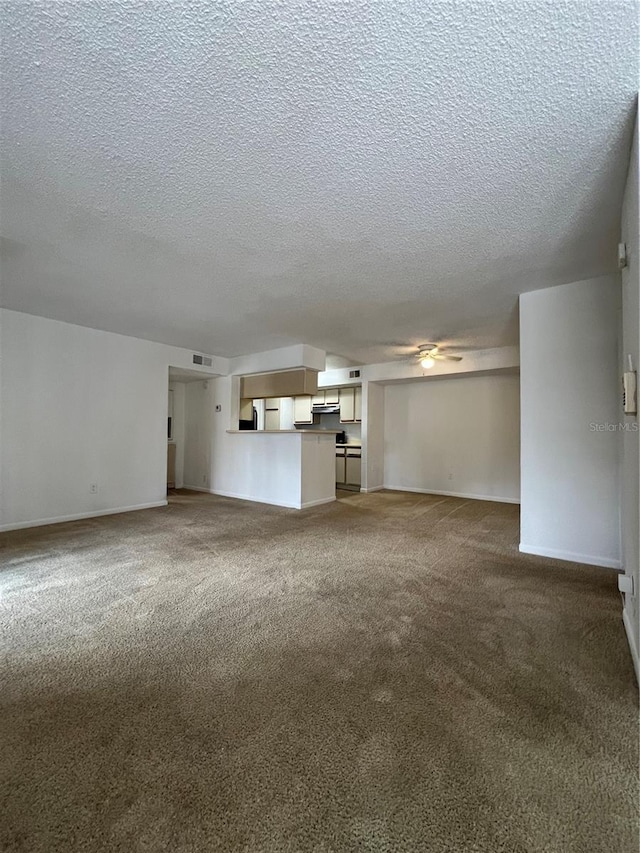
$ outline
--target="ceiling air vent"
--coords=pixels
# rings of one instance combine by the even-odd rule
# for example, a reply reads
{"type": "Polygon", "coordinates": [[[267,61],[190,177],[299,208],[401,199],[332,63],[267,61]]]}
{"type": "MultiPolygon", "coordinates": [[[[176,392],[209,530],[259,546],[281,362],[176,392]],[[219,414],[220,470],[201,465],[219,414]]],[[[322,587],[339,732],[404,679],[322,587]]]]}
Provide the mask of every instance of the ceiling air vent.
{"type": "Polygon", "coordinates": [[[360,376],[360,371],[359,369],[357,370],[351,370],[349,373],[349,378],[359,378],[360,376]]]}
{"type": "Polygon", "coordinates": [[[205,356],[198,354],[193,354],[193,363],[199,365],[212,367],[212,357],[205,356]]]}

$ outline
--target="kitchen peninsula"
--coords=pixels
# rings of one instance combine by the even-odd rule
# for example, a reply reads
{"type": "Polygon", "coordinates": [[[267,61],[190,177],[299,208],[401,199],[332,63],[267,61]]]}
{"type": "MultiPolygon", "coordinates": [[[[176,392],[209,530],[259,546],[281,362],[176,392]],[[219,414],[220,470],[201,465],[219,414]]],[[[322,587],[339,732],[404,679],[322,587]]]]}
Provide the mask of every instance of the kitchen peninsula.
{"type": "Polygon", "coordinates": [[[293,429],[289,430],[226,430],[230,440],[239,452],[233,455],[238,460],[234,468],[235,492],[229,496],[299,509],[335,501],[335,450],[336,430],[293,429]]]}

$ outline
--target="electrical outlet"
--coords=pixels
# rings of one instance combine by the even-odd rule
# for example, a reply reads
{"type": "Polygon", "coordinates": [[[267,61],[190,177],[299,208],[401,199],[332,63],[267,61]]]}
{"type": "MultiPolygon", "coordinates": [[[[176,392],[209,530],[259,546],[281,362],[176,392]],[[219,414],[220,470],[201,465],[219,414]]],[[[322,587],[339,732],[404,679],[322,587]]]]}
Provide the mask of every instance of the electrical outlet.
{"type": "Polygon", "coordinates": [[[206,474],[203,474],[202,479],[203,484],[206,485],[207,478],[206,474]]]}
{"type": "Polygon", "coordinates": [[[89,487],[89,490],[91,494],[97,494],[98,490],[98,485],[95,483],[91,483],[89,487]]]}
{"type": "Polygon", "coordinates": [[[618,577],[618,587],[620,592],[627,595],[634,595],[634,579],[632,575],[620,574],[618,577]]]}

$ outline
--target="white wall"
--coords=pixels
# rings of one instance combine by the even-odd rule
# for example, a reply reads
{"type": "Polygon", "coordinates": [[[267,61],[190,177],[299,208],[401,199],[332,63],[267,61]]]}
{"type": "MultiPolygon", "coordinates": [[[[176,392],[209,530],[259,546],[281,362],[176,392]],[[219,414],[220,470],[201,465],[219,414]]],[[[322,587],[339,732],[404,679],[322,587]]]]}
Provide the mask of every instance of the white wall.
{"type": "Polygon", "coordinates": [[[385,420],[385,393],[384,386],[372,382],[364,381],[362,388],[362,408],[363,430],[362,457],[362,490],[366,492],[380,490],[384,485],[384,442],[385,420]]]}
{"type": "Polygon", "coordinates": [[[284,397],[280,399],[280,429],[291,429],[295,428],[294,417],[294,397],[284,397]]]}
{"type": "Polygon", "coordinates": [[[519,381],[517,375],[498,375],[482,377],[465,377],[389,385],[384,388],[384,484],[388,488],[449,494],[475,498],[518,502],[519,498],[519,381]]]}
{"type": "Polygon", "coordinates": [[[166,480],[168,385],[168,366],[191,368],[191,351],[6,310],[0,311],[1,348],[0,371],[1,422],[0,475],[0,530],[159,504],[166,502],[166,480]],[[90,483],[98,484],[97,494],[90,494],[90,483]]]}
{"type": "Polygon", "coordinates": [[[620,300],[619,275],[612,275],[523,294],[520,300],[521,423],[521,551],[603,566],[620,566],[619,469],[620,432],[594,430],[594,424],[617,424],[621,418],[620,383],[618,372],[618,323],[620,300]]]}
{"type": "MultiPolygon", "coordinates": [[[[625,600],[623,617],[637,673],[639,677],[638,651],[640,647],[640,609],[638,591],[640,587],[639,558],[640,549],[639,536],[639,524],[640,434],[637,430],[638,416],[622,415],[622,421],[631,428],[622,434],[621,503],[621,531],[622,563],[625,573],[634,577],[634,593],[625,595],[625,600]]],[[[622,215],[622,241],[627,244],[628,265],[622,272],[622,337],[620,373],[627,370],[627,355],[631,354],[636,372],[640,364],[640,275],[639,252],[639,163],[638,127],[636,123],[629,171],[625,191],[622,215]]]]}

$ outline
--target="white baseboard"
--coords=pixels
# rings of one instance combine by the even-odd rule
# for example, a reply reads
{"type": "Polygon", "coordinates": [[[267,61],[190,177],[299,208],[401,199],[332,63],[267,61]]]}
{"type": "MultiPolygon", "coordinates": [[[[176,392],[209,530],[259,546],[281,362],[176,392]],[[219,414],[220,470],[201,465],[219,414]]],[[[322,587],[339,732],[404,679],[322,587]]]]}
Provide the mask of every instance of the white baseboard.
{"type": "Polygon", "coordinates": [[[468,499],[486,501],[516,504],[521,502],[517,499],[494,496],[447,491],[428,489],[410,487],[385,484],[382,488],[387,490],[400,491],[423,494],[427,494],[468,499]]]}
{"type": "Polygon", "coordinates": [[[325,498],[317,500],[311,501],[306,502],[302,504],[300,508],[304,509],[333,502],[336,500],[335,494],[333,497],[325,498]]]}
{"type": "Polygon", "coordinates": [[[523,553],[571,562],[578,563],[619,570],[621,569],[621,562],[618,560],[586,554],[529,545],[521,542],[519,546],[519,551],[523,553]]]}
{"type": "Polygon", "coordinates": [[[118,507],[108,509],[72,514],[69,515],[1,525],[0,532],[49,525],[97,517],[141,510],[160,507],[167,506],[167,500],[153,502],[130,506],[118,507]]]}
{"type": "Polygon", "coordinates": [[[623,622],[630,650],[637,681],[640,686],[640,664],[634,631],[628,611],[625,606],[623,609],[623,622]]]}
{"type": "Polygon", "coordinates": [[[336,501],[335,495],[331,497],[307,502],[300,504],[288,502],[278,502],[274,501],[222,490],[214,490],[201,487],[191,486],[186,485],[182,488],[189,490],[208,493],[219,496],[240,500],[260,503],[268,505],[291,509],[303,509],[336,501]]]}
{"type": "Polygon", "coordinates": [[[360,492],[363,493],[371,493],[382,490],[386,487],[381,485],[380,486],[376,486],[368,488],[362,488],[361,486],[360,492]]]}
{"type": "Polygon", "coordinates": [[[278,502],[271,500],[262,499],[252,496],[229,492],[221,490],[208,490],[211,494],[245,501],[254,502],[291,509],[300,509],[300,505],[288,502],[278,502]]]}

